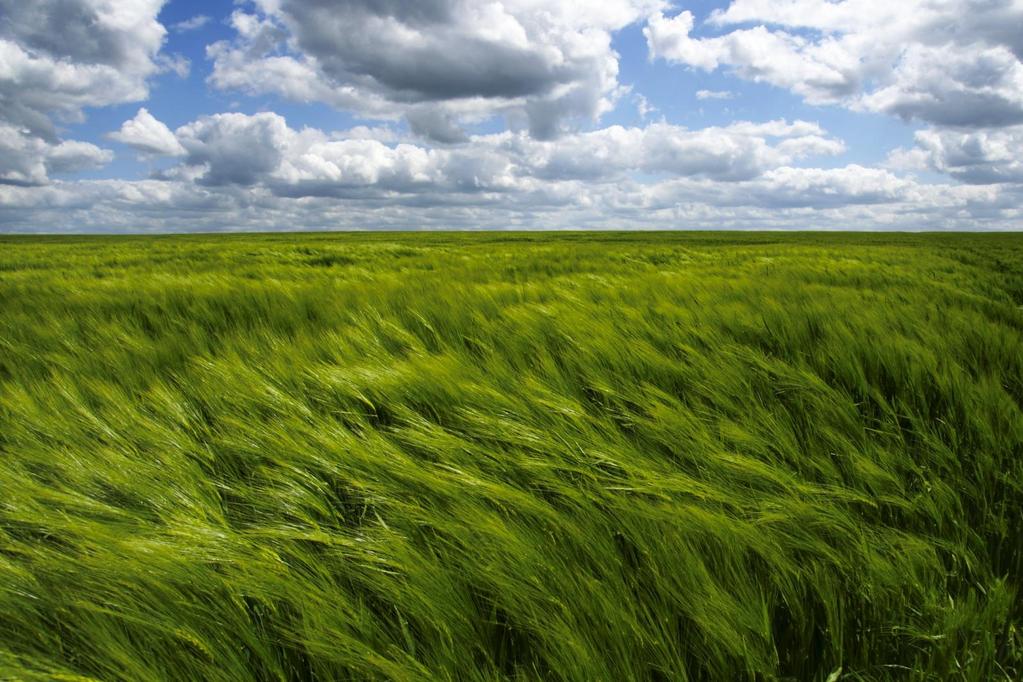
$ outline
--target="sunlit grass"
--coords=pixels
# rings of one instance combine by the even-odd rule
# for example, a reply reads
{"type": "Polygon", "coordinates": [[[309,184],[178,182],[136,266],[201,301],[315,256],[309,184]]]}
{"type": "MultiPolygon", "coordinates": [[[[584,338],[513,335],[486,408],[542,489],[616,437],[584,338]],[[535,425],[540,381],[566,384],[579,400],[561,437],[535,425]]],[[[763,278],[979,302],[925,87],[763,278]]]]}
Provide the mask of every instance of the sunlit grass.
{"type": "Polygon", "coordinates": [[[1017,236],[779,235],[383,235],[0,239],[0,679],[201,680],[732,680],[1019,679],[1023,674],[1023,239],[1017,236]]]}

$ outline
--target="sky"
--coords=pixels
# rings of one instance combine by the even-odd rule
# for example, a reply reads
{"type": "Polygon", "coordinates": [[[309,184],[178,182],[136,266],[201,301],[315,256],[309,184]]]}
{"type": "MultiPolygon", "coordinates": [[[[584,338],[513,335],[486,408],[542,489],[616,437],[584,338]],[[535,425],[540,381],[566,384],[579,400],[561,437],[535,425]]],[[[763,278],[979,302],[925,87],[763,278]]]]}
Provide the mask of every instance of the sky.
{"type": "Polygon", "coordinates": [[[1023,0],[600,0],[0,0],[0,232],[163,232],[338,229],[679,229],[1023,230],[1023,0]]]}

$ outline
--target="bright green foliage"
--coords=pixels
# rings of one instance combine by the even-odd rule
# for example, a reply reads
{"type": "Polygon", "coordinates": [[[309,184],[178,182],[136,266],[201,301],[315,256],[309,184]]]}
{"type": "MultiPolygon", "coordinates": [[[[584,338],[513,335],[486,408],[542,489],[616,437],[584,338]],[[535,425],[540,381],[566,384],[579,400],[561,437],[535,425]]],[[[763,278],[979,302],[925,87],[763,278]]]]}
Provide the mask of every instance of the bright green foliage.
{"type": "Polygon", "coordinates": [[[375,235],[0,239],[0,680],[125,680],[1018,680],[1023,674],[1023,236],[623,234],[375,235]]]}

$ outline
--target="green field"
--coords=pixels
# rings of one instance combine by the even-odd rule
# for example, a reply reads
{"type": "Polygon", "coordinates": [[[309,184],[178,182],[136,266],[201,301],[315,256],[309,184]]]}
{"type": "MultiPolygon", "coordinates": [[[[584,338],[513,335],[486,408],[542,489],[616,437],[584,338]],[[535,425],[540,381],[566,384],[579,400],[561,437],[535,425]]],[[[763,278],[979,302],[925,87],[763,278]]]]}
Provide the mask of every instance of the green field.
{"type": "Polygon", "coordinates": [[[0,237],[0,679],[6,680],[887,680],[1019,680],[1023,666],[1023,235],[576,234],[414,234],[31,238],[0,237]]]}

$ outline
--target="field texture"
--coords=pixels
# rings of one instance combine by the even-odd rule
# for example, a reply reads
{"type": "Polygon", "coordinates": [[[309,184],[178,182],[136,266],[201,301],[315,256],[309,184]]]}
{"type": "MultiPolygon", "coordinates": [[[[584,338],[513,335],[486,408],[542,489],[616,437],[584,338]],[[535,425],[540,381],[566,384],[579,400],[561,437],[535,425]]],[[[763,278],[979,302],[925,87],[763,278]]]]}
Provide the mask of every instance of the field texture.
{"type": "Polygon", "coordinates": [[[733,235],[382,235],[0,239],[0,680],[127,680],[1019,680],[1023,668],[1023,236],[733,235]]]}

